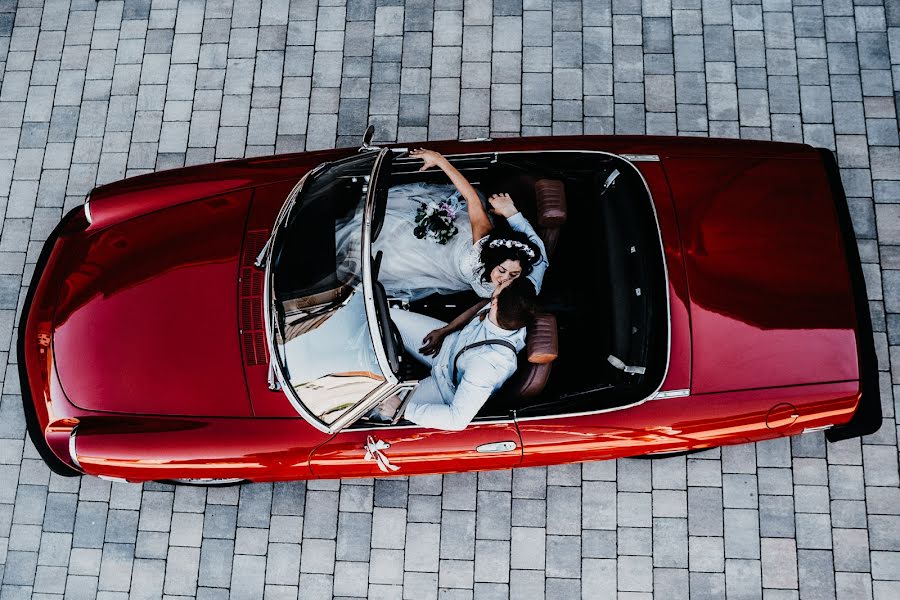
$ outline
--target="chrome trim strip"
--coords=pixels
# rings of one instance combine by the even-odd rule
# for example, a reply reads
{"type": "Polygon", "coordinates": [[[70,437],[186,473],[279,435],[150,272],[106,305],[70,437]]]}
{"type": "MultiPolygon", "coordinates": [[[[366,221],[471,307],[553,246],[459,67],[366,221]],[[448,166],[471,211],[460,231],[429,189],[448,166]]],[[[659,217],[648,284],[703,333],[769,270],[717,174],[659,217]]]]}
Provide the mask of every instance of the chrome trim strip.
{"type": "Polygon", "coordinates": [[[631,162],[659,162],[660,160],[659,155],[643,154],[624,154],[619,156],[624,159],[631,162]]]}
{"type": "Polygon", "coordinates": [[[803,429],[800,433],[800,435],[817,432],[823,431],[831,428],[834,425],[827,425],[823,426],[815,427],[803,429]]]}
{"type": "Polygon", "coordinates": [[[77,458],[76,447],[76,434],[78,426],[76,425],[70,433],[68,444],[68,448],[70,459],[79,470],[84,471],[84,470],[77,458]]]}
{"type": "Polygon", "coordinates": [[[89,225],[91,225],[93,221],[92,220],[92,215],[90,209],[90,194],[88,194],[84,203],[84,211],[86,219],[89,225]]]}
{"type": "Polygon", "coordinates": [[[650,399],[661,399],[681,397],[685,397],[690,395],[690,389],[677,389],[675,390],[660,391],[653,395],[650,399]]]}

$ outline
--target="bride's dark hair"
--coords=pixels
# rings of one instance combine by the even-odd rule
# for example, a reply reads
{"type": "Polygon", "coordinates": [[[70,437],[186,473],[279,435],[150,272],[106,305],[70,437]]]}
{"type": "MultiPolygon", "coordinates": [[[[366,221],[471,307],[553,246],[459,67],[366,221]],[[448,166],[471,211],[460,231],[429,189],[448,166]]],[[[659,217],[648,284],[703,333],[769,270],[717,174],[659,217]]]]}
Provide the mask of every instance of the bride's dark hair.
{"type": "Polygon", "coordinates": [[[507,260],[514,260],[520,263],[522,271],[520,277],[526,277],[532,272],[533,268],[541,259],[541,252],[539,247],[527,238],[526,234],[507,228],[495,228],[487,238],[483,244],[480,256],[483,267],[481,278],[483,282],[489,282],[491,273],[493,269],[507,260]]]}

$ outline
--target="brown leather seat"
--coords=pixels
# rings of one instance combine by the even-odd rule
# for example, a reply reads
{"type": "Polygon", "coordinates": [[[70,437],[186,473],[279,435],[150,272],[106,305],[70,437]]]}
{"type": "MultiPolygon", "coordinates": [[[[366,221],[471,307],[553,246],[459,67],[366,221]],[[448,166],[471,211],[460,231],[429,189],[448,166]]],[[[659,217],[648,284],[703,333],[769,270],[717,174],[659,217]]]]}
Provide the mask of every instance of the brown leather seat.
{"type": "Polygon", "coordinates": [[[560,236],[561,227],[567,221],[567,206],[564,183],[558,180],[546,179],[540,179],[534,184],[537,224],[536,231],[544,243],[549,258],[553,256],[560,236]]]}
{"type": "Polygon", "coordinates": [[[553,361],[558,357],[558,334],[556,317],[548,313],[539,313],[527,330],[525,358],[520,355],[519,365],[516,372],[505,386],[505,390],[514,397],[529,398],[541,394],[548,380],[553,361]]]}

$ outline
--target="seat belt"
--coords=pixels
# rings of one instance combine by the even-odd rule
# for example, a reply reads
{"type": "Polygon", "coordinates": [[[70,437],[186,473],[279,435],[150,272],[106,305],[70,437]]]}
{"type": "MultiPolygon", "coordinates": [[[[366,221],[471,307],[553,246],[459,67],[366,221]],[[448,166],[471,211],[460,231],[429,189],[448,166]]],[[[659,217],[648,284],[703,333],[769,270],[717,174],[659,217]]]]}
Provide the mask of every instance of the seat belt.
{"type": "Polygon", "coordinates": [[[462,354],[467,351],[474,348],[487,345],[501,345],[506,347],[512,351],[515,357],[518,353],[514,345],[507,340],[499,339],[487,339],[481,341],[475,342],[467,345],[460,350],[456,355],[453,365],[453,373],[452,380],[454,387],[458,387],[458,362],[462,354]]]}

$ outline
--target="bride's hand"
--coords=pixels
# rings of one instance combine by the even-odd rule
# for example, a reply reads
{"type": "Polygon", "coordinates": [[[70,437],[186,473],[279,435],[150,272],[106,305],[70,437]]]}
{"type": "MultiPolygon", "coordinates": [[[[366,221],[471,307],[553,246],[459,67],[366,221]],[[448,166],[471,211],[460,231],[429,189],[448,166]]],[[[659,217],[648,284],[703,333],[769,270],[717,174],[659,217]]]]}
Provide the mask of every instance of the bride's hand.
{"type": "Polygon", "coordinates": [[[418,171],[424,171],[435,166],[440,166],[440,163],[445,159],[442,155],[436,151],[419,148],[411,151],[410,156],[424,161],[423,165],[418,171]]]}
{"type": "Polygon", "coordinates": [[[501,193],[499,194],[493,194],[488,200],[492,208],[492,212],[493,212],[506,218],[510,218],[519,212],[509,194],[505,193],[501,193]]]}
{"type": "Polygon", "coordinates": [[[439,351],[442,345],[443,339],[446,337],[447,333],[444,329],[440,328],[429,332],[423,340],[424,345],[419,350],[424,356],[436,355],[439,351]]]}

